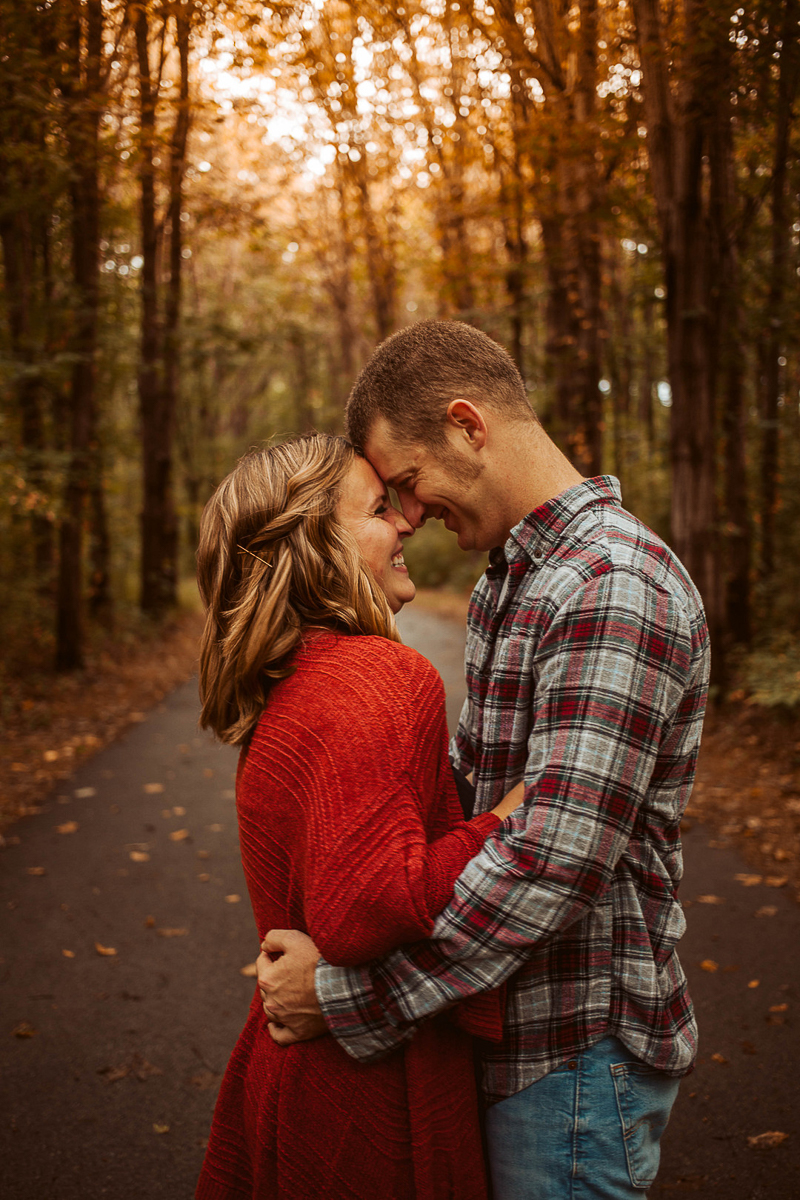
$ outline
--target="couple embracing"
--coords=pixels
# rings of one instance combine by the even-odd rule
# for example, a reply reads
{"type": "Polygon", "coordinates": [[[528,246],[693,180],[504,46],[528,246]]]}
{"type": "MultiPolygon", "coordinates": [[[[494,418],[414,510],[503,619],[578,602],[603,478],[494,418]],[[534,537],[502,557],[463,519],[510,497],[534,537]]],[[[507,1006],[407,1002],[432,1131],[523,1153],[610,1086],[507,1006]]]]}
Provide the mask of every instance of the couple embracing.
{"type": "Polygon", "coordinates": [[[207,613],[201,662],[202,723],[242,749],[236,785],[241,852],[262,948],[258,990],[222,1083],[197,1200],[307,1200],[579,1200],[642,1197],[657,1173],[660,1140],[680,1083],[696,1057],[696,1025],[676,946],[685,925],[676,894],[682,871],[679,823],[693,783],[708,682],[708,633],[698,592],[669,548],[625,510],[614,478],[583,479],[556,448],[530,409],[519,373],[504,349],[470,325],[433,321],[407,327],[380,345],[354,386],[347,407],[348,440],[313,435],[249,454],[217,490],[203,514],[198,575],[207,613]],[[415,593],[402,557],[402,541],[429,517],[442,519],[464,550],[489,551],[489,565],[472,593],[467,630],[467,698],[448,754],[442,682],[428,662],[399,641],[393,617],[415,593]],[[386,488],[396,490],[403,512],[391,507],[386,488]]]}

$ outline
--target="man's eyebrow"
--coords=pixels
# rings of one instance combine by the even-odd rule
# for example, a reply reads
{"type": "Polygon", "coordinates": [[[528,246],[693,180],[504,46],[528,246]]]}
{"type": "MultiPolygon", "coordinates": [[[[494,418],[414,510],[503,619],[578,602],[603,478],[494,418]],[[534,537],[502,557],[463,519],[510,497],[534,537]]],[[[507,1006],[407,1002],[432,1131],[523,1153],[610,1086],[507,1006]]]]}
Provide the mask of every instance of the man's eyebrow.
{"type": "Polygon", "coordinates": [[[416,477],[417,473],[416,469],[410,468],[406,468],[385,479],[386,485],[395,489],[403,484],[412,480],[416,477]]]}

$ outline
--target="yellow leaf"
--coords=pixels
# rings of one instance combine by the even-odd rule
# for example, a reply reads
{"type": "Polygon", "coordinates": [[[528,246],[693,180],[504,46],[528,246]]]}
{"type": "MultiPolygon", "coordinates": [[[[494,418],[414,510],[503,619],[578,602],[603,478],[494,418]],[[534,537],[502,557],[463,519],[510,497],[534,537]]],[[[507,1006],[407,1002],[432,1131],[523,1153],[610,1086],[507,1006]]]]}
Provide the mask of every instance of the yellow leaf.
{"type": "Polygon", "coordinates": [[[161,783],[154,782],[145,784],[143,789],[146,794],[160,794],[164,792],[164,785],[161,783]]]}
{"type": "Polygon", "coordinates": [[[255,961],[240,968],[240,973],[241,975],[249,978],[257,976],[257,965],[255,961]]]}
{"type": "Polygon", "coordinates": [[[62,955],[67,958],[71,959],[75,958],[75,954],[73,951],[66,949],[62,949],[62,955]]]}
{"type": "Polygon", "coordinates": [[[740,873],[735,875],[736,880],[746,887],[756,886],[762,882],[762,875],[740,873]]]}
{"type": "Polygon", "coordinates": [[[789,1135],[787,1133],[778,1131],[768,1131],[759,1135],[747,1138],[748,1144],[751,1148],[760,1149],[767,1149],[776,1147],[788,1139],[789,1135]]]}
{"type": "Polygon", "coordinates": [[[705,959],[700,964],[701,969],[707,972],[714,973],[719,969],[718,964],[716,961],[709,959],[705,959]]]}
{"type": "Polygon", "coordinates": [[[748,982],[748,989],[757,989],[760,985],[760,980],[756,979],[753,979],[748,982]]]}
{"type": "Polygon", "coordinates": [[[181,806],[173,806],[172,811],[173,816],[182,816],[186,815],[186,811],[185,807],[181,806]]]}
{"type": "Polygon", "coordinates": [[[241,896],[237,894],[230,894],[225,896],[225,901],[230,904],[240,903],[241,899],[241,896]]]}
{"type": "Polygon", "coordinates": [[[61,834],[70,834],[76,832],[79,828],[78,822],[72,820],[56,826],[57,831],[61,834]]]}
{"type": "Polygon", "coordinates": [[[152,916],[148,916],[145,920],[144,924],[146,928],[155,928],[155,918],[152,916]]]}
{"type": "Polygon", "coordinates": [[[214,770],[210,768],[204,768],[203,774],[205,778],[212,778],[214,775],[214,770]]]}
{"type": "Polygon", "coordinates": [[[83,787],[74,790],[74,797],[78,799],[85,799],[90,798],[96,795],[96,789],[93,787],[83,787]]]}
{"type": "Polygon", "coordinates": [[[772,905],[767,905],[760,908],[755,912],[756,917],[772,917],[776,915],[778,911],[777,907],[772,905]]]}
{"type": "Polygon", "coordinates": [[[723,1065],[727,1064],[729,1060],[725,1057],[719,1053],[715,1053],[711,1055],[711,1060],[719,1064],[723,1065]]]}
{"type": "Polygon", "coordinates": [[[217,822],[206,827],[209,831],[218,833],[223,832],[223,826],[217,822]]]}
{"type": "Polygon", "coordinates": [[[190,831],[187,829],[173,830],[169,835],[170,840],[177,842],[185,840],[190,837],[190,831]]]}
{"type": "Polygon", "coordinates": [[[211,876],[207,873],[203,872],[198,874],[197,877],[199,881],[206,882],[210,881],[211,876]]]}
{"type": "Polygon", "coordinates": [[[705,895],[701,895],[696,898],[698,903],[709,905],[721,905],[725,903],[724,898],[711,894],[707,894],[705,895]]]}
{"type": "Polygon", "coordinates": [[[150,861],[150,857],[149,853],[138,851],[130,851],[129,857],[131,861],[141,863],[150,861]]]}
{"type": "Polygon", "coordinates": [[[783,888],[788,882],[788,876],[768,876],[765,880],[766,886],[774,888],[783,888]]]}
{"type": "Polygon", "coordinates": [[[789,1006],[788,1003],[784,1003],[772,1006],[767,1010],[771,1013],[782,1013],[787,1011],[789,1006]]]}
{"type": "Polygon", "coordinates": [[[187,928],[158,928],[156,932],[159,936],[167,938],[186,936],[189,932],[187,928]]]}
{"type": "Polygon", "coordinates": [[[157,1134],[162,1135],[168,1133],[171,1127],[167,1124],[155,1123],[153,1125],[153,1131],[157,1134]]]}
{"type": "Polygon", "coordinates": [[[46,869],[43,867],[30,867],[27,869],[27,873],[32,876],[44,876],[46,873],[46,869]]]}
{"type": "Polygon", "coordinates": [[[114,948],[105,946],[98,942],[94,942],[95,951],[101,956],[116,956],[118,951],[114,948]]]}
{"type": "Polygon", "coordinates": [[[197,853],[197,858],[202,860],[206,860],[210,858],[210,853],[206,850],[198,850],[197,853]]]}
{"type": "Polygon", "coordinates": [[[38,1031],[28,1022],[22,1021],[11,1031],[12,1035],[21,1038],[30,1038],[36,1035],[38,1031]]]}
{"type": "Polygon", "coordinates": [[[59,756],[59,751],[55,750],[48,750],[43,753],[43,758],[45,762],[53,762],[58,760],[59,756]]]}

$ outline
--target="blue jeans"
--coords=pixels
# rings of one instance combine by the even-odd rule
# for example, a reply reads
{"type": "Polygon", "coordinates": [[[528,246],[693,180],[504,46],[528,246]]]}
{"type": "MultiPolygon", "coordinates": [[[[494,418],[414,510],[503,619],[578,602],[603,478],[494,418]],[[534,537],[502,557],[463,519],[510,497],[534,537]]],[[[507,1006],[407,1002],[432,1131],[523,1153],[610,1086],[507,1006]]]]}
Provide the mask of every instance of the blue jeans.
{"type": "Polygon", "coordinates": [[[640,1200],[658,1172],[661,1140],[680,1082],[636,1059],[616,1037],[608,1037],[519,1093],[490,1107],[485,1118],[494,1200],[640,1200]]]}

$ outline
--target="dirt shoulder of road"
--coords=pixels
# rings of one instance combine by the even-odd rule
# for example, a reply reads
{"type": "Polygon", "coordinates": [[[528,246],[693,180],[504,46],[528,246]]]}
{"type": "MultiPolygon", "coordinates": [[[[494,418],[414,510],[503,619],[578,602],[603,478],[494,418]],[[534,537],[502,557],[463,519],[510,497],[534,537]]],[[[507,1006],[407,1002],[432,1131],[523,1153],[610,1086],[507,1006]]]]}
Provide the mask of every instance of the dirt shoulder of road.
{"type": "MultiPolygon", "coordinates": [[[[56,785],[65,785],[77,765],[108,744],[196,671],[202,616],[195,612],[185,614],[157,633],[116,643],[111,637],[89,659],[85,670],[68,676],[52,675],[6,681],[0,751],[0,830],[35,809],[56,785]]],[[[697,779],[686,820],[708,822],[719,844],[735,845],[752,866],[752,878],[759,876],[772,887],[785,888],[800,901],[800,713],[757,708],[741,701],[710,712],[702,745],[697,779]]],[[[465,624],[469,596],[445,591],[419,590],[415,604],[429,612],[465,624]]]]}
{"type": "Polygon", "coordinates": [[[753,885],[762,882],[777,889],[786,889],[800,902],[800,714],[795,710],[763,709],[740,701],[709,712],[702,743],[696,783],[686,815],[688,823],[697,818],[713,827],[717,845],[736,847],[752,868],[752,874],[742,883],[753,885]]]}
{"type": "Polygon", "coordinates": [[[4,680],[3,715],[0,725],[0,829],[5,828],[20,817],[37,811],[42,800],[55,786],[64,785],[78,765],[117,738],[129,726],[144,719],[145,712],[196,671],[202,616],[194,612],[182,615],[159,630],[116,638],[110,635],[88,655],[85,669],[71,674],[32,672],[29,676],[4,680]]]}

